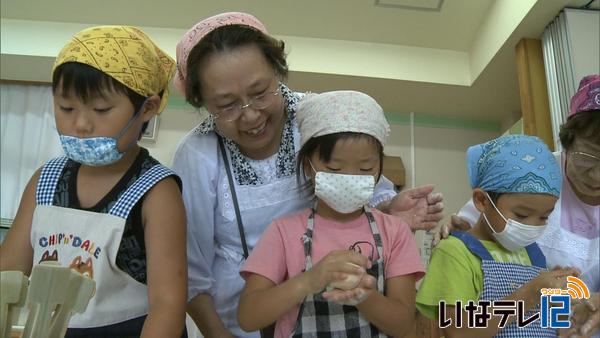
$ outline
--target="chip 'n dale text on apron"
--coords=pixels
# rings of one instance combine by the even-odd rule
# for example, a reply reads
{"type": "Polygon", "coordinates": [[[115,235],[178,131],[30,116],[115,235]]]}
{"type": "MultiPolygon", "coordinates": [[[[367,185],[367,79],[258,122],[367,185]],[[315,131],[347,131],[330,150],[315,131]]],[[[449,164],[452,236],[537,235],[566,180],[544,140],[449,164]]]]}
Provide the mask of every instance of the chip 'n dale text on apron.
{"type": "Polygon", "coordinates": [[[115,262],[127,218],[131,210],[150,188],[166,177],[174,174],[171,170],[161,165],[156,165],[147,171],[122,193],[107,214],[56,206],[52,205],[56,186],[67,161],[67,157],[60,157],[46,163],[42,169],[36,192],[36,206],[33,217],[31,232],[31,243],[34,252],[32,264],[37,264],[41,261],[55,261],[62,266],[69,266],[79,272],[92,278],[96,283],[96,291],[83,314],[76,314],[70,319],[69,327],[76,328],[98,327],[117,323],[145,315],[148,311],[147,296],[147,286],[139,282],[117,267],[115,262]]]}

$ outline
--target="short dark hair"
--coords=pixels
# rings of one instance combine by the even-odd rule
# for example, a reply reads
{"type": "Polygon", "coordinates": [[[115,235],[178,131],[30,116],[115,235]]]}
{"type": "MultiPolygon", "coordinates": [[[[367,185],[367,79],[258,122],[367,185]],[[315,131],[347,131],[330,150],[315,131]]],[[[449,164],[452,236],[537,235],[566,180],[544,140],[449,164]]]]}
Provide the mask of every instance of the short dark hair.
{"type": "Polygon", "coordinates": [[[491,199],[493,203],[497,205],[497,202],[500,196],[504,194],[505,193],[497,192],[488,191],[487,193],[490,198],[491,199]]]}
{"type": "Polygon", "coordinates": [[[595,144],[600,144],[600,110],[592,110],[590,111],[582,112],[575,115],[560,127],[559,137],[562,146],[566,151],[570,150],[573,144],[576,139],[582,139],[587,140],[595,144]]]}
{"type": "Polygon", "coordinates": [[[262,52],[267,61],[273,68],[280,79],[286,79],[288,72],[288,67],[284,50],[284,42],[273,38],[253,28],[240,25],[229,25],[217,28],[202,38],[198,44],[192,48],[187,60],[186,86],[186,101],[196,108],[202,107],[203,101],[201,94],[201,86],[199,74],[203,61],[210,55],[218,52],[222,52],[244,46],[255,44],[262,52]]]}
{"type": "Polygon", "coordinates": [[[378,181],[382,174],[384,153],[382,144],[374,137],[368,134],[353,132],[340,132],[311,138],[303,145],[298,154],[297,163],[297,168],[296,172],[299,185],[304,192],[312,188],[311,182],[306,180],[303,168],[303,163],[310,158],[312,154],[318,151],[320,160],[327,163],[331,160],[333,150],[338,141],[351,139],[368,138],[368,140],[376,145],[379,158],[380,171],[376,181],[378,181]]]}
{"type": "MultiPolygon", "coordinates": [[[[107,93],[112,91],[126,95],[134,107],[134,112],[138,112],[147,98],[139,94],[105,73],[89,65],[76,62],[67,62],[57,67],[53,73],[52,84],[53,93],[55,93],[60,84],[63,93],[73,92],[81,101],[86,102],[95,96],[106,97],[107,93]]],[[[142,132],[143,134],[147,128],[149,122],[143,123],[142,132]]],[[[158,96],[163,96],[161,91],[158,96]]]]}

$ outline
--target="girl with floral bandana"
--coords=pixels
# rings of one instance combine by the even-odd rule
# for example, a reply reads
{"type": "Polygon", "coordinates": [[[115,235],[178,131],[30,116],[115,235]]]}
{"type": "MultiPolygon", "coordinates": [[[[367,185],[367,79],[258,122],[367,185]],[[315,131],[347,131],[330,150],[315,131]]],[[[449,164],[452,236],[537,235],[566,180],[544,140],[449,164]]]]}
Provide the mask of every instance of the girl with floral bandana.
{"type": "Polygon", "coordinates": [[[298,213],[275,221],[268,227],[240,272],[247,282],[240,299],[238,318],[241,327],[249,331],[259,329],[276,322],[275,337],[311,337],[322,336],[345,337],[402,337],[409,333],[414,324],[415,282],[422,277],[424,272],[413,236],[408,225],[400,219],[368,207],[368,202],[372,198],[375,184],[381,176],[384,144],[389,132],[389,127],[381,107],[369,95],[351,91],[337,91],[320,94],[310,94],[300,102],[297,113],[301,139],[301,149],[298,156],[298,177],[310,195],[314,192],[313,206],[298,213]]]}
{"type": "Polygon", "coordinates": [[[175,67],[174,61],[154,44],[143,32],[134,27],[120,26],[99,26],[80,31],[65,45],[56,59],[53,70],[54,111],[57,129],[66,156],[50,160],[35,173],[26,187],[17,215],[0,251],[2,270],[19,270],[29,275],[33,266],[50,258],[59,264],[76,269],[95,281],[96,290],[84,313],[74,315],[69,322],[66,337],[174,337],[184,334],[187,268],[185,245],[185,212],[181,195],[181,182],[175,174],[150,156],[147,150],[136,144],[150,120],[164,109],[168,96],[168,83],[175,67]]]}

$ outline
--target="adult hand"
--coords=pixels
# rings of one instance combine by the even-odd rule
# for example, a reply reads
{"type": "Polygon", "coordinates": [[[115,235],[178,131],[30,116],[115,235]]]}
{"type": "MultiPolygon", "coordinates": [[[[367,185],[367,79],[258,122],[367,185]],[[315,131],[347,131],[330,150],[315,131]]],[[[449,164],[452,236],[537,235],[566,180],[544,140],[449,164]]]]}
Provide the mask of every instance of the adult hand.
{"type": "Polygon", "coordinates": [[[434,185],[425,185],[416,188],[405,190],[399,193],[389,202],[388,209],[388,213],[403,218],[409,225],[412,230],[429,230],[434,228],[443,217],[443,195],[440,193],[433,193],[434,185]]]}
{"type": "Polygon", "coordinates": [[[323,293],[323,296],[326,300],[336,302],[343,305],[350,305],[355,306],[359,304],[365,300],[371,293],[371,292],[376,291],[376,279],[372,276],[366,273],[362,278],[358,286],[350,290],[346,290],[336,289],[329,291],[323,293]]]}
{"type": "Polygon", "coordinates": [[[599,332],[600,328],[600,297],[598,292],[595,292],[589,302],[586,302],[586,306],[590,313],[587,320],[583,324],[580,329],[580,333],[585,336],[591,336],[599,332]]]}
{"type": "Polygon", "coordinates": [[[357,275],[361,276],[366,274],[366,270],[371,264],[368,258],[352,250],[339,250],[332,251],[328,254],[309,270],[306,273],[308,292],[314,294],[320,292],[325,289],[327,285],[333,282],[339,282],[343,281],[350,275],[357,275]]]}
{"type": "Polygon", "coordinates": [[[438,227],[434,231],[434,235],[432,243],[432,246],[436,246],[440,241],[440,240],[448,237],[451,231],[459,230],[462,231],[468,231],[471,227],[469,223],[466,220],[455,214],[453,214],[450,219],[450,223],[444,224],[438,227]]]}
{"type": "Polygon", "coordinates": [[[570,338],[584,338],[591,337],[600,330],[600,293],[596,292],[591,294],[591,298],[586,300],[576,301],[573,306],[573,314],[571,318],[571,328],[561,335],[570,338]]]}

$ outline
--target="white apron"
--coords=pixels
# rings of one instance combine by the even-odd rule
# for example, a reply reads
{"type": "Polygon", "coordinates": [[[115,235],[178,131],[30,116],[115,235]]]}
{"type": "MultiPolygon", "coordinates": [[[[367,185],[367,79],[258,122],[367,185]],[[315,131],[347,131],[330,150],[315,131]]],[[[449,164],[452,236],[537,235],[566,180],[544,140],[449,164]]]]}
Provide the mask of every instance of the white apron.
{"type": "Polygon", "coordinates": [[[580,277],[587,285],[591,292],[600,292],[600,238],[597,234],[600,226],[600,206],[593,207],[585,205],[576,195],[566,177],[565,170],[565,156],[563,152],[554,155],[561,165],[561,169],[564,175],[560,197],[548,219],[548,225],[542,236],[537,242],[546,257],[549,269],[559,266],[574,267],[578,268],[582,273],[580,277]],[[596,229],[596,233],[585,236],[586,231],[580,227],[596,229]]]}
{"type": "MultiPolygon", "coordinates": [[[[243,225],[244,235],[247,241],[248,248],[251,252],[266,227],[275,219],[298,211],[310,206],[310,200],[301,196],[298,192],[298,187],[295,174],[288,177],[283,177],[259,186],[234,184],[243,225]]],[[[213,265],[213,275],[216,281],[214,288],[214,297],[215,307],[221,319],[235,337],[260,337],[258,332],[247,333],[240,329],[236,316],[240,293],[244,285],[244,281],[239,274],[240,269],[245,261],[235,214],[233,207],[224,209],[223,220],[219,220],[220,228],[227,228],[228,238],[221,238],[217,232],[215,259],[213,265]]],[[[223,203],[230,206],[234,203],[223,162],[222,162],[219,191],[219,195],[227,198],[223,203]]]]}
{"type": "Polygon", "coordinates": [[[55,206],[52,205],[56,186],[67,160],[65,156],[48,161],[42,169],[36,193],[36,202],[31,231],[31,244],[34,250],[33,264],[49,260],[56,261],[62,266],[69,266],[82,274],[86,274],[96,282],[96,290],[84,314],[76,314],[70,319],[69,328],[86,328],[110,325],[145,315],[148,311],[147,296],[147,286],[139,282],[117,267],[116,258],[127,218],[131,210],[144,194],[158,182],[174,173],[162,165],[156,165],[143,174],[123,193],[106,214],[55,206]]]}

